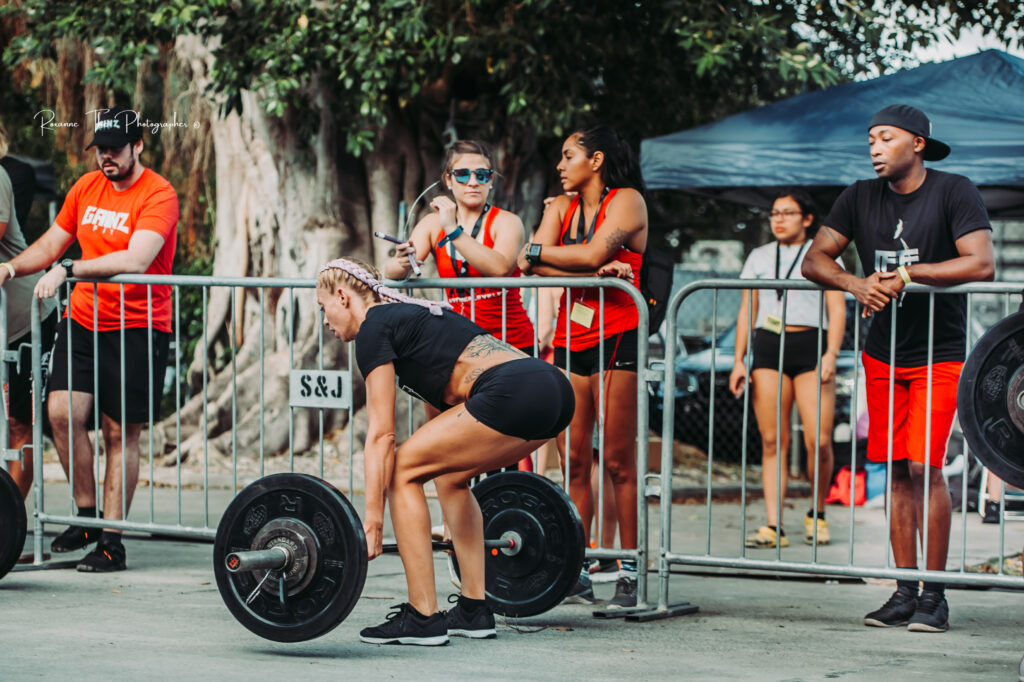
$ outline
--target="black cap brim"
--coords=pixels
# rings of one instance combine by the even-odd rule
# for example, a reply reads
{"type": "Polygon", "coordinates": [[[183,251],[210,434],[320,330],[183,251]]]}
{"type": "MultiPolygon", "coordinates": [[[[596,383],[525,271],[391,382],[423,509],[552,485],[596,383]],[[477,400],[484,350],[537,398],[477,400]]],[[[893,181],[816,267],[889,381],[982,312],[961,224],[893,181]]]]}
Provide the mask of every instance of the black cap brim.
{"type": "Polygon", "coordinates": [[[924,151],[923,158],[928,161],[939,161],[945,158],[949,155],[951,150],[949,146],[935,139],[925,137],[926,145],[924,151]]]}
{"type": "Polygon", "coordinates": [[[95,134],[91,143],[85,148],[88,149],[94,146],[99,146],[115,148],[121,148],[128,144],[132,143],[137,140],[132,140],[123,132],[116,130],[101,131],[95,134]]]}

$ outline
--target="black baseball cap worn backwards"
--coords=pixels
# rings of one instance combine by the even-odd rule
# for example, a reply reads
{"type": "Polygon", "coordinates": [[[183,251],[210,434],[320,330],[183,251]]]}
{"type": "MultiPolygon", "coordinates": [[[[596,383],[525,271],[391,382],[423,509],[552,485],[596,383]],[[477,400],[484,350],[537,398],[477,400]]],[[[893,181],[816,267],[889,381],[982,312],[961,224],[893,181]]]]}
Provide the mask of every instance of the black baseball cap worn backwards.
{"type": "Polygon", "coordinates": [[[119,148],[138,141],[142,138],[142,127],[139,123],[139,115],[136,111],[122,107],[116,107],[103,111],[96,119],[93,139],[86,149],[96,146],[119,148]]]}
{"type": "Polygon", "coordinates": [[[873,117],[869,126],[869,130],[877,125],[892,125],[925,139],[924,159],[930,161],[936,161],[944,159],[950,152],[949,146],[931,137],[931,122],[923,112],[913,106],[897,104],[888,106],[877,112],[873,117]]]}

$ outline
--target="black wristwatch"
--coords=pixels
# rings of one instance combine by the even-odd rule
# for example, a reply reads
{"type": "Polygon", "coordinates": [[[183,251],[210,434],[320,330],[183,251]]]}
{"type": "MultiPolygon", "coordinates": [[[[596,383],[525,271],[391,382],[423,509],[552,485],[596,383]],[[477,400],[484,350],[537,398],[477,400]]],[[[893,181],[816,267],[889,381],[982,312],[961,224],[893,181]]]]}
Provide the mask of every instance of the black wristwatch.
{"type": "Polygon", "coordinates": [[[66,273],[66,277],[70,279],[74,276],[73,273],[73,260],[70,258],[65,258],[60,261],[60,265],[65,269],[66,273]]]}
{"type": "Polygon", "coordinates": [[[542,245],[535,243],[529,243],[526,248],[525,255],[526,261],[533,265],[541,264],[541,253],[542,245]]]}

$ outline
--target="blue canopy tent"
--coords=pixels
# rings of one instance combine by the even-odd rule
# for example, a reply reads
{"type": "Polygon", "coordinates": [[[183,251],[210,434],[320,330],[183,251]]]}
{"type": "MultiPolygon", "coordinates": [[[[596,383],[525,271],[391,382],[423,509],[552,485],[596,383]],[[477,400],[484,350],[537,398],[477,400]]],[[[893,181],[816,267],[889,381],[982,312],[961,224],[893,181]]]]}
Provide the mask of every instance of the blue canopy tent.
{"type": "Polygon", "coordinates": [[[934,137],[950,145],[952,152],[944,161],[926,164],[941,170],[965,175],[980,187],[992,218],[1024,218],[1024,60],[1000,51],[990,50],[970,56],[928,65],[863,82],[853,82],[801,95],[691,129],[641,142],[641,169],[648,189],[675,189],[756,206],[767,206],[778,187],[803,186],[812,190],[826,208],[845,185],[874,175],[868,155],[867,126],[874,112],[889,104],[902,103],[918,107],[931,118],[934,137]]]}

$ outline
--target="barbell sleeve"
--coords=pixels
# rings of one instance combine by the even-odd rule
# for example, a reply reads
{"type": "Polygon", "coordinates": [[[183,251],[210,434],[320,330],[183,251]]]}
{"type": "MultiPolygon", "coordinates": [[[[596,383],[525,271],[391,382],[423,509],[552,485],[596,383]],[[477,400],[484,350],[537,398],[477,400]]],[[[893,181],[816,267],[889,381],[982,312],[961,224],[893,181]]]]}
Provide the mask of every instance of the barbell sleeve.
{"type": "Polygon", "coordinates": [[[276,546],[271,548],[260,550],[242,551],[229,553],[225,558],[225,566],[230,573],[238,573],[246,571],[265,570],[280,570],[286,567],[291,560],[291,554],[284,546],[276,546]]]}

